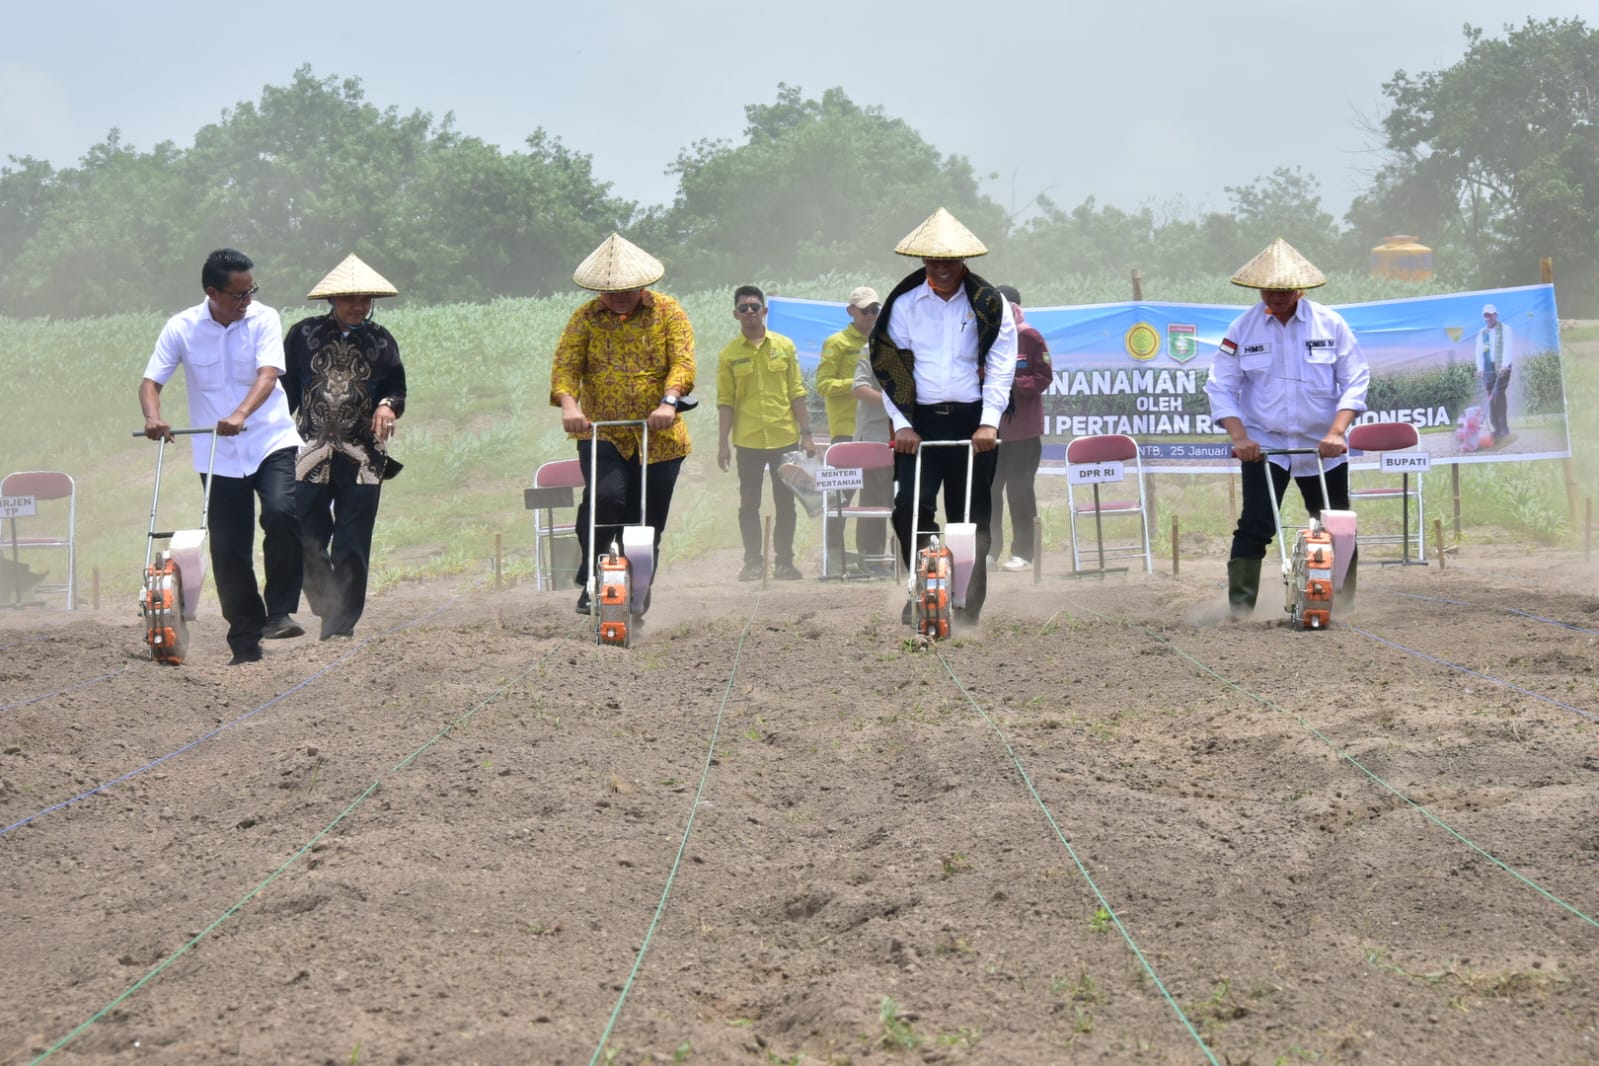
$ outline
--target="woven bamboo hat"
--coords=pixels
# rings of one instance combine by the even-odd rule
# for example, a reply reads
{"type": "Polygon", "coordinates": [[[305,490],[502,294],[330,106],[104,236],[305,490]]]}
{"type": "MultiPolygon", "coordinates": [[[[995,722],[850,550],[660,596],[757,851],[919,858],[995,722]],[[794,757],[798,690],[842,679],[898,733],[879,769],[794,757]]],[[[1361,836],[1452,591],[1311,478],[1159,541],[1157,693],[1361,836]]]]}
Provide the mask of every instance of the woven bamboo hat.
{"type": "Polygon", "coordinates": [[[1325,285],[1327,277],[1283,239],[1279,237],[1235,273],[1230,280],[1234,285],[1263,290],[1303,290],[1325,285]]]}
{"type": "Polygon", "coordinates": [[[308,293],[307,299],[323,299],[341,295],[352,296],[390,297],[398,295],[398,290],[386,279],[352,253],[343,260],[308,293]]]}
{"type": "Polygon", "coordinates": [[[618,234],[614,232],[576,268],[572,279],[579,287],[600,292],[622,292],[643,288],[661,279],[666,271],[661,262],[618,234]]]}
{"type": "Polygon", "coordinates": [[[904,256],[928,259],[965,259],[985,255],[989,251],[977,237],[944,208],[940,207],[901,241],[895,248],[896,253],[904,256]]]}

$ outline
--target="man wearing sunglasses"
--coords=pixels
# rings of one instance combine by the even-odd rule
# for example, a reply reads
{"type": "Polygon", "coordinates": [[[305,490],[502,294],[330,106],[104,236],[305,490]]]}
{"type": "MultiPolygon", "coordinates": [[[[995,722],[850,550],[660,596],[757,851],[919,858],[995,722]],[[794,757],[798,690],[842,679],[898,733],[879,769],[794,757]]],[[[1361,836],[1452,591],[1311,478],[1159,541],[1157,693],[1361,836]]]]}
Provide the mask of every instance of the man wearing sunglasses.
{"type": "MultiPolygon", "coordinates": [[[[162,388],[180,366],[184,369],[191,426],[215,426],[217,441],[210,493],[209,534],[211,565],[235,666],[262,659],[261,639],[300,636],[305,630],[291,618],[301,595],[302,555],[295,496],[294,458],[302,444],[279,379],[286,366],[279,313],[257,301],[252,259],[237,250],[226,248],[211,252],[201,272],[205,301],[170,318],[159,337],[138,390],[148,439],[175,439],[159,408],[162,388]],[[253,569],[255,504],[260,499],[265,583],[264,600],[253,569]]],[[[207,434],[192,437],[193,460],[204,482],[211,442],[207,434]]]]}
{"type": "Polygon", "coordinates": [[[719,469],[727,471],[732,460],[732,447],[736,445],[740,501],[738,518],[745,562],[738,576],[740,581],[759,580],[765,576],[760,517],[760,498],[766,475],[770,470],[774,511],[773,576],[781,580],[798,580],[803,576],[793,562],[793,545],[796,523],[794,494],[779,475],[785,454],[800,446],[808,456],[815,453],[804,386],[792,340],[767,330],[765,294],[754,285],[741,285],[734,293],[734,310],[741,334],[721,350],[718,369],[719,469]]]}

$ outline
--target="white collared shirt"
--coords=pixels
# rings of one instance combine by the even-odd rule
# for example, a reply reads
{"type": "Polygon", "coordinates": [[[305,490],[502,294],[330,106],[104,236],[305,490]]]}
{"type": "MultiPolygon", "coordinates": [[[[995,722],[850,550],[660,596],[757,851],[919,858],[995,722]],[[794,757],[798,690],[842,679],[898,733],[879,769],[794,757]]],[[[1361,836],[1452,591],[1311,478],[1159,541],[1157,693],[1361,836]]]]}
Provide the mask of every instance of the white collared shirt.
{"type": "MultiPolygon", "coordinates": [[[[1240,418],[1251,440],[1267,450],[1313,448],[1324,438],[1339,410],[1365,411],[1370,370],[1353,333],[1339,314],[1301,296],[1294,314],[1284,325],[1260,303],[1233,320],[1215,357],[1205,389],[1209,398],[1213,424],[1228,416],[1240,418]]],[[[1272,457],[1296,477],[1316,474],[1315,455],[1272,457]]],[[[1328,468],[1346,461],[1340,457],[1323,461],[1328,468]]]]}
{"type": "MultiPolygon", "coordinates": [[[[191,427],[212,427],[237,409],[255,383],[258,369],[271,366],[281,374],[285,366],[280,319],[275,309],[253,302],[241,320],[225,327],[212,318],[208,300],[171,317],[161,332],[143,376],[164,387],[179,366],[184,366],[191,427]]],[[[283,386],[279,382],[259,408],[246,419],[246,432],[233,437],[217,437],[214,470],[218,476],[245,477],[255,473],[266,456],[285,447],[300,447],[303,443],[290,414],[283,386]]],[[[211,446],[210,434],[196,434],[190,439],[196,470],[205,472],[211,446]]]]}
{"type": "MultiPolygon", "coordinates": [[[[975,315],[963,286],[950,301],[942,300],[925,282],[900,296],[893,304],[887,329],[888,337],[895,346],[914,351],[913,369],[917,404],[982,402],[981,425],[997,427],[1009,400],[1015,369],[1017,338],[1015,323],[1008,301],[1001,300],[1003,315],[998,334],[987,355],[981,387],[977,375],[978,330],[975,315]]],[[[883,403],[895,430],[910,427],[910,421],[885,393],[883,403]]]]}

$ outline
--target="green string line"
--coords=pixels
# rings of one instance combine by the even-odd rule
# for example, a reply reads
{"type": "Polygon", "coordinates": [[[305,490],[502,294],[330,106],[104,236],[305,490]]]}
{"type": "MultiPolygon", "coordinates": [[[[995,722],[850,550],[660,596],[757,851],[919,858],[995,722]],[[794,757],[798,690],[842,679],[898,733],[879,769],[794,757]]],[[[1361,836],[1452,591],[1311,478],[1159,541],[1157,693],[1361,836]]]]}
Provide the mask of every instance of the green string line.
{"type": "Polygon", "coordinates": [[[1103,909],[1144,970],[1212,1066],[1220,1066],[1218,1061],[1181,1007],[1176,1002],[1107,899],[1080,858],[1047,805],[1040,795],[1004,732],[965,687],[935,643],[933,647],[941,665],[967,701],[994,733],[1010,757],[1017,772],[1051,828],[1103,909]]]}
{"type": "Polygon", "coordinates": [[[1598,921],[1521,873],[1458,831],[1422,804],[1412,799],[1345,751],[1298,713],[1287,709],[1225,677],[1147,626],[1139,626],[1145,634],[1173,651],[1199,669],[1235,691],[1264,706],[1292,718],[1336,755],[1448,834],[1532,890],[1584,922],[1599,928],[1598,921]]]}
{"type": "MultiPolygon", "coordinates": [[[[383,776],[369,785],[332,820],[268,876],[192,938],[117,996],[33,1060],[33,1065],[42,1062],[76,1038],[142,988],[241,910],[245,905],[285,872],[381,787],[383,776]]],[[[546,662],[560,646],[556,645],[509,682],[446,725],[432,737],[386,772],[385,776],[399,771],[462,725],[546,662]]]]}
{"type": "Polygon", "coordinates": [[[594,1066],[600,1059],[637,977],[664,913],[691,834],[710,772],[720,728],[738,671],[744,645],[758,613],[764,590],[756,591],[754,604],[737,642],[727,683],[718,706],[701,775],[675,857],[665,882],[655,911],[630,970],[589,1063],[594,1066]]]}

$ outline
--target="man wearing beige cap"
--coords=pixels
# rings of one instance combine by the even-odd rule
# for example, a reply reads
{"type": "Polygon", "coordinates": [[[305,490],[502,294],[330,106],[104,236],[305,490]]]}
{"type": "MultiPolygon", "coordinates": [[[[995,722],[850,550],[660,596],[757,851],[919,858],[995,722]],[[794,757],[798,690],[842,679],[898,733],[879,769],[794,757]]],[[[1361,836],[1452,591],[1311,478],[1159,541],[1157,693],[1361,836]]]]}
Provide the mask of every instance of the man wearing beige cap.
{"type": "Polygon", "coordinates": [[[372,541],[382,482],[397,475],[401,465],[388,455],[389,442],[406,404],[406,377],[398,345],[390,331],[370,319],[375,299],[398,295],[396,287],[352,253],[335,267],[306,297],[329,301],[329,312],[298,321],[285,336],[286,369],[282,382],[304,442],[294,468],[304,556],[305,593],[313,612],[321,618],[320,639],[349,639],[364,610],[372,541]]]}
{"type": "Polygon", "coordinates": [[[1496,306],[1490,303],[1483,306],[1482,315],[1485,325],[1476,336],[1476,361],[1488,400],[1494,443],[1499,445],[1509,434],[1507,404],[1513,361],[1513,332],[1511,327],[1501,321],[1496,306]]]}
{"type": "MultiPolygon", "coordinates": [[[[1231,277],[1232,284],[1261,290],[1261,302],[1235,319],[1218,347],[1206,386],[1213,421],[1226,431],[1241,465],[1243,507],[1234,533],[1228,566],[1230,611],[1234,617],[1247,617],[1255,607],[1263,557],[1278,529],[1268,486],[1280,503],[1290,479],[1296,483],[1309,515],[1319,516],[1324,506],[1340,511],[1349,507],[1346,430],[1365,409],[1369,370],[1356,337],[1342,317],[1329,308],[1304,298],[1304,290],[1326,284],[1325,276],[1280,237],[1231,277]],[[1274,456],[1262,466],[1262,450],[1314,449],[1326,471],[1328,501],[1323,499],[1316,455],[1274,456]]],[[[1344,583],[1344,602],[1352,600],[1356,569],[1352,558],[1344,583]]]]}
{"type": "Polygon", "coordinates": [[[576,581],[582,589],[576,610],[589,614],[588,575],[596,554],[606,552],[624,524],[638,522],[641,497],[645,500],[644,524],[653,527],[656,561],[677,477],[692,444],[680,414],[695,383],[694,333],[687,315],[675,299],[647,287],[665,275],[662,263],[614,232],[573,272],[574,283],[599,295],[574,311],[558,343],[553,362],[550,403],[561,410],[562,425],[576,445],[586,484],[575,521],[581,556],[576,581]],[[630,426],[600,427],[595,445],[593,422],[645,421],[649,429],[648,453],[640,463],[641,429],[630,426]],[[589,508],[595,507],[596,544],[589,544],[589,508]],[[597,449],[597,467],[591,470],[591,448],[597,449]]]}
{"type": "MultiPolygon", "coordinates": [[[[990,546],[991,487],[996,465],[997,427],[1010,402],[1017,348],[1016,328],[1010,305],[995,288],[966,267],[966,259],[987,254],[986,246],[946,210],[941,207],[897,245],[895,253],[921,259],[923,266],[901,281],[886,299],[869,341],[872,366],[884,394],[884,406],[894,428],[896,490],[893,520],[904,563],[909,570],[912,548],[912,508],[917,451],[922,441],[972,441],[974,465],[969,514],[964,514],[968,455],[962,448],[929,448],[921,457],[920,507],[914,525],[923,535],[938,528],[935,518],[937,494],[943,489],[946,520],[976,524],[976,553],[964,606],[955,616],[969,624],[977,622],[986,598],[986,560],[990,546]]],[[[907,603],[902,621],[911,622],[913,608],[907,603]]]]}
{"type": "MultiPolygon", "coordinates": [[[[874,288],[863,286],[851,290],[846,305],[850,324],[824,341],[816,374],[816,391],[825,401],[830,444],[857,440],[856,419],[858,403],[854,391],[855,372],[866,347],[867,339],[880,311],[881,303],[874,288]]],[[[886,535],[882,520],[860,520],[857,525],[857,548],[862,556],[881,555],[886,535]]],[[[835,577],[847,574],[843,522],[829,523],[827,553],[834,572],[822,576],[835,577]]],[[[886,506],[888,501],[884,486],[888,480],[888,471],[882,470],[867,471],[866,475],[883,475],[862,486],[862,506],[886,506]]],[[[854,493],[847,491],[841,494],[841,503],[848,506],[854,493]]]]}

